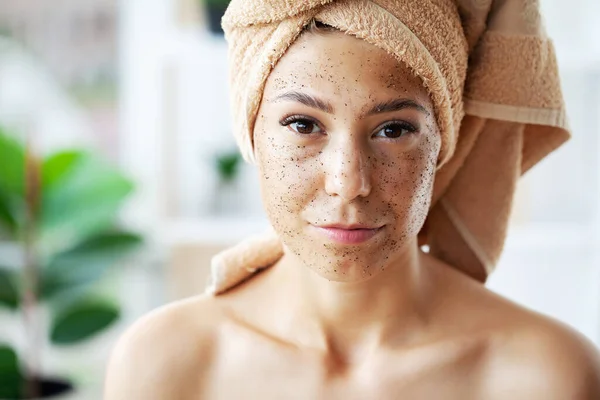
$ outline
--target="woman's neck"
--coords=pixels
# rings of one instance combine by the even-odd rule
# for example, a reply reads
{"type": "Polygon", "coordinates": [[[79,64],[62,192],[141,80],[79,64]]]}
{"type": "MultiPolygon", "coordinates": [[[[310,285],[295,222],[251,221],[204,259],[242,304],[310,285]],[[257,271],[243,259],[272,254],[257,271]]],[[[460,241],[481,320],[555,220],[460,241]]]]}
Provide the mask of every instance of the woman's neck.
{"type": "Polygon", "coordinates": [[[427,263],[415,241],[408,246],[392,262],[371,278],[358,282],[337,282],[329,281],[303,265],[295,256],[287,252],[275,268],[271,277],[276,284],[278,293],[277,308],[286,310],[279,315],[287,315],[277,322],[279,330],[285,331],[296,341],[303,345],[324,350],[345,357],[360,356],[377,348],[395,343],[409,342],[428,321],[428,304],[431,300],[427,263]]]}

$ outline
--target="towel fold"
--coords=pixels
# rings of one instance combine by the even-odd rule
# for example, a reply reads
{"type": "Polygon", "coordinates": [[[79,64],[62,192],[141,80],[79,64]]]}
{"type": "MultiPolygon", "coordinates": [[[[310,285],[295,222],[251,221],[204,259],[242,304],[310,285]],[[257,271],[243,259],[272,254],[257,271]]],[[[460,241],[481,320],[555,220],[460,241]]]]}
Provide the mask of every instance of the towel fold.
{"type": "MultiPolygon", "coordinates": [[[[253,129],[266,79],[276,63],[311,21],[316,20],[362,39],[386,51],[413,70],[420,78],[431,96],[442,138],[442,142],[430,211],[419,237],[419,244],[428,244],[431,254],[483,283],[496,265],[504,244],[516,183],[520,176],[570,137],[567,124],[554,49],[542,26],[538,0],[233,0],[222,21],[229,47],[233,120],[235,136],[245,159],[253,161],[253,129]]],[[[213,293],[221,293],[245,280],[257,270],[273,264],[282,255],[282,245],[273,231],[225,251],[213,260],[213,281],[208,290],[213,293]]]]}

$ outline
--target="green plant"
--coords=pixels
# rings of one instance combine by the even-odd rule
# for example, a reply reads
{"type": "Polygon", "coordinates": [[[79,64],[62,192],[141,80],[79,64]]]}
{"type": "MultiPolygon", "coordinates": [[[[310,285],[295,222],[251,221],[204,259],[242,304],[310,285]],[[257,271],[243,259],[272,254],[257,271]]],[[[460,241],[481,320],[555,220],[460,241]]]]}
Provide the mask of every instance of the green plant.
{"type": "Polygon", "coordinates": [[[224,9],[228,6],[231,0],[198,0],[202,3],[209,7],[219,8],[224,9]]]}
{"type": "Polygon", "coordinates": [[[205,10],[201,13],[205,14],[208,27],[209,31],[221,37],[224,33],[221,26],[221,20],[231,0],[199,0],[199,6],[205,10]]]}
{"type": "Polygon", "coordinates": [[[221,181],[225,182],[229,182],[234,180],[238,173],[239,167],[241,163],[242,159],[241,154],[236,149],[231,151],[222,153],[216,156],[216,167],[221,181]]]}
{"type": "Polygon", "coordinates": [[[13,392],[23,394],[22,387],[28,387],[30,397],[37,390],[32,386],[38,372],[40,352],[37,335],[45,331],[53,345],[66,346],[81,343],[107,328],[119,318],[120,310],[115,301],[99,294],[98,282],[113,265],[140,246],[142,239],[136,234],[122,230],[116,225],[117,214],[121,204],[133,189],[133,184],[119,172],[90,152],[77,150],[62,151],[41,159],[31,152],[29,146],[18,142],[0,128],[0,238],[15,244],[23,255],[22,265],[0,265],[0,306],[24,315],[29,339],[26,368],[16,351],[6,344],[0,346],[0,399],[13,392]],[[39,326],[34,312],[43,307],[49,311],[51,318],[50,327],[39,326]]]}

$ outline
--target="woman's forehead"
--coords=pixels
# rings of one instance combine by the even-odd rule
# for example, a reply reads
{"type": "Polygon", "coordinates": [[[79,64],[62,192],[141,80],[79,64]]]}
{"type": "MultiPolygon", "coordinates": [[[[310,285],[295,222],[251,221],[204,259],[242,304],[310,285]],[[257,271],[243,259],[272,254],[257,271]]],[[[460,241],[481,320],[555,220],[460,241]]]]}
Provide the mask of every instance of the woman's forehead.
{"type": "Polygon", "coordinates": [[[348,95],[376,100],[375,97],[389,97],[400,96],[413,98],[432,107],[427,91],[420,78],[416,77],[409,68],[381,49],[353,36],[338,32],[329,32],[324,34],[312,33],[305,33],[292,45],[276,65],[266,82],[265,98],[276,97],[282,92],[292,90],[312,89],[334,95],[348,95]]]}

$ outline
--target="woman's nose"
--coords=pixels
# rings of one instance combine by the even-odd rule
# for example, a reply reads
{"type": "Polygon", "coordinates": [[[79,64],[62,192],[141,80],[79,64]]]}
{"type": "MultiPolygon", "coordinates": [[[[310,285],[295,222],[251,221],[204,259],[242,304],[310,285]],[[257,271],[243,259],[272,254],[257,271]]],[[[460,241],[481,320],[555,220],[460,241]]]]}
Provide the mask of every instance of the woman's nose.
{"type": "Polygon", "coordinates": [[[325,191],[332,196],[340,196],[346,201],[351,201],[358,197],[367,197],[371,191],[371,184],[370,169],[367,155],[365,149],[361,149],[359,145],[348,143],[334,149],[330,152],[323,151],[323,164],[325,168],[325,191]]]}

